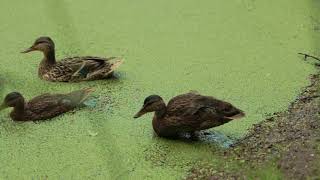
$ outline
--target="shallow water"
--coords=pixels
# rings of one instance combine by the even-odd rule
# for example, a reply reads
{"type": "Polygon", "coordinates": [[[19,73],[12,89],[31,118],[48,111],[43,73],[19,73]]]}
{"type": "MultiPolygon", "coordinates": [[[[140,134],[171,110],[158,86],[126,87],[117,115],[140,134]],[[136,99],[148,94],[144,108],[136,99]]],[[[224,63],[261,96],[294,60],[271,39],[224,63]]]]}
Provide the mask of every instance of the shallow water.
{"type": "Polygon", "coordinates": [[[4,94],[13,91],[20,91],[27,99],[46,92],[67,92],[88,86],[95,87],[96,91],[93,95],[96,100],[95,105],[80,110],[75,113],[69,113],[49,121],[36,124],[32,122],[22,123],[12,122],[8,117],[9,110],[0,112],[0,179],[34,178],[95,179],[99,178],[118,179],[176,179],[182,177],[190,167],[199,162],[208,162],[213,163],[219,161],[215,151],[218,145],[227,146],[233,139],[242,137],[253,124],[262,120],[275,112],[285,110],[290,101],[294,100],[302,87],[308,84],[308,75],[314,71],[312,66],[302,61],[297,52],[317,52],[315,38],[319,38],[315,31],[315,14],[319,8],[319,3],[314,0],[307,1],[295,0],[269,0],[203,1],[183,0],[171,1],[167,0],[157,1],[102,0],[86,1],[60,0],[34,0],[27,4],[17,0],[2,0],[0,10],[0,55],[1,61],[0,76],[4,81],[1,88],[4,94]],[[158,94],[168,101],[172,96],[193,90],[229,101],[247,113],[247,117],[210,130],[218,136],[204,138],[198,142],[173,141],[154,137],[151,126],[151,114],[137,120],[131,118],[141,106],[145,97],[151,94],[158,94]],[[116,73],[118,79],[73,84],[44,82],[37,77],[37,66],[42,57],[41,53],[19,54],[20,51],[30,46],[37,37],[42,35],[51,36],[56,44],[57,57],[80,55],[121,56],[125,57],[125,62],[116,73]]]}

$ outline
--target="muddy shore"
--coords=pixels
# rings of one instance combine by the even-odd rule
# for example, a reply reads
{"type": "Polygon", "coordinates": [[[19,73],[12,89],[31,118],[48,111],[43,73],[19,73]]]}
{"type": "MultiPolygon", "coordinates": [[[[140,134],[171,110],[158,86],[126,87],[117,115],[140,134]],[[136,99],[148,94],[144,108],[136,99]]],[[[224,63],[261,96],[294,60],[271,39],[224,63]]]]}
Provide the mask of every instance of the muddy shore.
{"type": "Polygon", "coordinates": [[[310,76],[310,85],[304,88],[304,90],[295,101],[291,103],[287,111],[276,113],[271,117],[258,124],[253,127],[248,135],[235,144],[230,149],[222,151],[225,163],[222,167],[218,168],[209,166],[205,167],[196,167],[192,169],[186,179],[236,179],[261,178],[261,173],[258,178],[256,173],[261,169],[270,168],[269,178],[274,179],[316,179],[320,178],[320,125],[319,117],[320,107],[320,95],[319,91],[320,83],[320,73],[310,76]],[[274,175],[275,170],[278,174],[274,175]],[[252,172],[253,169],[258,171],[252,172]]]}

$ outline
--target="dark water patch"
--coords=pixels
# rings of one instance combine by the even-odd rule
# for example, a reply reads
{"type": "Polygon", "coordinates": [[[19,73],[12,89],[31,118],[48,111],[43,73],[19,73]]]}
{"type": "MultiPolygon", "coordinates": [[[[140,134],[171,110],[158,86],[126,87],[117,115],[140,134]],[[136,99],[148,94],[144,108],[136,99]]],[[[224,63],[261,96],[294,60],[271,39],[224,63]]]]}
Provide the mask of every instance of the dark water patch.
{"type": "Polygon", "coordinates": [[[220,147],[224,148],[228,148],[232,146],[232,145],[238,140],[233,137],[229,137],[222,133],[214,131],[209,131],[211,132],[204,132],[199,136],[200,140],[204,143],[213,143],[219,146],[220,147]]]}
{"type": "Polygon", "coordinates": [[[97,106],[98,100],[98,99],[94,97],[90,97],[92,98],[88,98],[85,102],[83,102],[84,105],[91,108],[95,108],[97,106]]]}

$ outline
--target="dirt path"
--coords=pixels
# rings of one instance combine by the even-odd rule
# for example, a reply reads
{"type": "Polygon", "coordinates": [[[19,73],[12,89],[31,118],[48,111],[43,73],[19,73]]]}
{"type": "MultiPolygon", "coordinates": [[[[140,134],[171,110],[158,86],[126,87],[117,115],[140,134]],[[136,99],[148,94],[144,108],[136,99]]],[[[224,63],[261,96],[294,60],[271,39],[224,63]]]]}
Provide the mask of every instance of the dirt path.
{"type": "Polygon", "coordinates": [[[254,126],[249,135],[240,141],[227,151],[222,152],[225,159],[225,164],[221,167],[193,168],[190,173],[187,179],[251,179],[265,179],[258,173],[253,172],[252,170],[261,169],[271,176],[272,171],[267,168],[268,164],[271,164],[272,168],[279,172],[275,179],[281,178],[288,179],[320,179],[320,123],[319,119],[320,105],[320,95],[319,91],[320,83],[320,74],[310,76],[311,83],[297,99],[296,101],[292,103],[286,112],[275,113],[273,117],[266,120],[254,126]],[[235,168],[231,168],[232,164],[239,164],[235,168]]]}

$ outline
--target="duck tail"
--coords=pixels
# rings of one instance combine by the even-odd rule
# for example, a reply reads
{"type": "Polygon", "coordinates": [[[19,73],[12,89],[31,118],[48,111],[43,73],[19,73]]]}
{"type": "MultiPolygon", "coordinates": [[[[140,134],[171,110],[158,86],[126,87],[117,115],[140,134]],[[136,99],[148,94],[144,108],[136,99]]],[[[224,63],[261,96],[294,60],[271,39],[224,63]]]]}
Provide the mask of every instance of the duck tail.
{"type": "Polygon", "coordinates": [[[78,104],[82,104],[89,96],[94,90],[95,89],[88,87],[90,88],[85,88],[80,90],[74,91],[70,93],[69,92],[68,99],[71,100],[72,104],[76,105],[78,104]]]}
{"type": "Polygon", "coordinates": [[[83,88],[82,90],[85,94],[89,94],[95,91],[95,89],[91,87],[86,87],[88,88],[83,88]]]}
{"type": "Polygon", "coordinates": [[[80,103],[81,103],[86,100],[91,93],[95,91],[95,89],[90,87],[82,89],[83,93],[82,94],[80,103]]]}
{"type": "Polygon", "coordinates": [[[243,111],[239,110],[238,112],[224,118],[232,119],[232,120],[236,119],[240,119],[244,117],[245,117],[245,113],[243,111]]]}
{"type": "Polygon", "coordinates": [[[114,59],[110,60],[111,65],[110,70],[111,71],[113,71],[119,67],[123,62],[123,58],[112,58],[114,59]]]}

